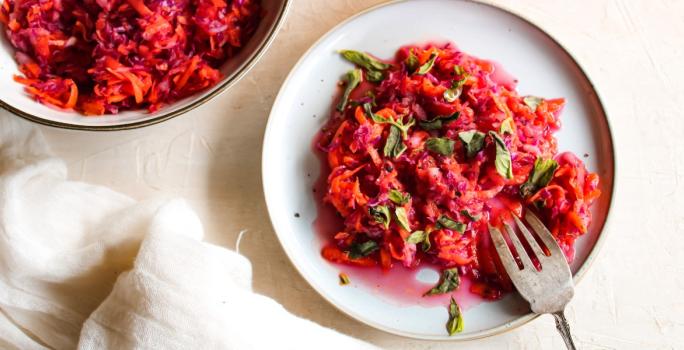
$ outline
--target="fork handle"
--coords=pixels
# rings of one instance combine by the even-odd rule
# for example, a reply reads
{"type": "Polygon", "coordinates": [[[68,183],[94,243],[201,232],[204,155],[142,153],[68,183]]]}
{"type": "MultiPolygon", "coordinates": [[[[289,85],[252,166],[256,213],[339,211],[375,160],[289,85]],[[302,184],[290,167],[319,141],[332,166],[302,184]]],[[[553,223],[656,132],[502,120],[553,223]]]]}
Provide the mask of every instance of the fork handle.
{"type": "Polygon", "coordinates": [[[557,329],[561,335],[565,343],[568,350],[576,350],[576,348],[571,335],[569,325],[566,319],[563,310],[553,314],[556,324],[557,329]]]}

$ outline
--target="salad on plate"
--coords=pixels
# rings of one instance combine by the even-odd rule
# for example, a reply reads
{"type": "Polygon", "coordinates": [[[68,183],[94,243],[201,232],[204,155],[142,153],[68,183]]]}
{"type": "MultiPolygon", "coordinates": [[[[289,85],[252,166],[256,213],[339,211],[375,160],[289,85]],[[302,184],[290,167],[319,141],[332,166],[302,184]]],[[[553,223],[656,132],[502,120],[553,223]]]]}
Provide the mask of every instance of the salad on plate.
{"type": "MultiPolygon", "coordinates": [[[[590,206],[600,194],[598,174],[588,172],[582,160],[572,153],[559,152],[554,134],[560,129],[564,99],[520,95],[515,88],[517,81],[504,72],[498,64],[469,55],[452,44],[401,47],[392,60],[381,60],[367,53],[351,50],[340,50],[341,56],[355,65],[340,84],[344,89],[317,140],[317,148],[324,156],[327,168],[324,202],[333,208],[342,222],[343,229],[330,236],[320,254],[331,262],[373,269],[391,270],[396,264],[411,269],[427,264],[441,268],[440,282],[424,292],[423,297],[450,293],[459,288],[461,278],[468,278],[471,292],[487,300],[499,299],[513,288],[490,240],[488,227],[504,225],[515,215],[521,217],[524,210],[534,210],[553,234],[569,262],[574,259],[574,241],[586,232],[591,221],[590,206]]],[[[450,297],[448,330],[451,335],[461,330],[463,325],[457,301],[450,297]]]]}

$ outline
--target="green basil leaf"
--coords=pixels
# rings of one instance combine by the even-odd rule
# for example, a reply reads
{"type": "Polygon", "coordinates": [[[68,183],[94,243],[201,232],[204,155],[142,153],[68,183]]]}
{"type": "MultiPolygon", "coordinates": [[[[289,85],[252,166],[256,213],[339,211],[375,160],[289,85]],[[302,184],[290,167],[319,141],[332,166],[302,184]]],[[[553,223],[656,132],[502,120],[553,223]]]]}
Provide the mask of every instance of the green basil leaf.
{"type": "Polygon", "coordinates": [[[368,70],[366,72],[366,77],[368,81],[373,82],[378,82],[382,81],[385,77],[383,72],[382,71],[368,70]]]}
{"type": "Polygon", "coordinates": [[[448,102],[453,102],[459,98],[462,92],[462,87],[459,87],[455,88],[451,88],[444,91],[443,95],[444,99],[448,102]]]}
{"type": "Polygon", "coordinates": [[[555,172],[559,165],[555,160],[551,159],[546,160],[539,158],[535,161],[535,165],[533,171],[534,173],[532,177],[534,182],[539,186],[542,187],[546,186],[551,180],[555,172]]]}
{"type": "Polygon", "coordinates": [[[374,240],[370,240],[362,243],[357,243],[351,246],[348,254],[350,259],[358,259],[369,255],[375,251],[379,249],[378,245],[374,240]]]}
{"type": "Polygon", "coordinates": [[[443,123],[441,119],[434,119],[430,121],[420,122],[419,121],[419,125],[422,129],[430,131],[431,130],[439,130],[443,127],[443,123]]]}
{"type": "Polygon", "coordinates": [[[552,179],[556,169],[558,168],[558,163],[552,159],[547,159],[537,158],[533,168],[525,183],[520,186],[520,193],[523,198],[526,198],[537,192],[540,189],[546,186],[552,179]]]}
{"type": "Polygon", "coordinates": [[[449,318],[446,324],[446,328],[450,336],[463,331],[464,324],[461,311],[459,306],[456,302],[452,296],[450,300],[449,313],[449,318]]]}
{"type": "Polygon", "coordinates": [[[419,63],[417,56],[416,56],[413,48],[411,48],[409,52],[409,56],[406,59],[406,64],[407,70],[409,73],[413,73],[418,67],[419,63]]]}
{"type": "Polygon", "coordinates": [[[500,126],[500,132],[503,136],[503,134],[508,134],[513,135],[515,132],[515,128],[514,121],[512,117],[508,117],[503,121],[502,122],[500,126]]]}
{"type": "Polygon", "coordinates": [[[437,285],[422,295],[424,296],[437,295],[441,294],[445,294],[457,289],[460,285],[460,277],[457,268],[450,268],[442,271],[442,275],[437,285]]]}
{"type": "Polygon", "coordinates": [[[453,81],[452,83],[452,87],[451,88],[446,90],[443,94],[444,99],[448,102],[453,102],[461,96],[463,86],[465,83],[467,78],[466,77],[462,78],[463,79],[453,81]]]}
{"type": "Polygon", "coordinates": [[[401,130],[393,125],[392,125],[388,134],[386,142],[384,147],[383,152],[386,157],[395,158],[395,151],[398,145],[398,144],[402,143],[401,138],[401,130]]]}
{"type": "Polygon", "coordinates": [[[534,96],[526,96],[523,98],[523,102],[530,108],[532,112],[536,112],[537,107],[543,100],[542,98],[534,96]]]}
{"type": "Polygon", "coordinates": [[[367,115],[370,116],[373,121],[380,124],[390,124],[397,127],[401,131],[403,139],[408,139],[408,131],[415,123],[415,119],[411,118],[408,123],[404,124],[402,120],[395,120],[381,116],[372,112],[371,105],[370,103],[364,103],[363,107],[367,115]]]}
{"type": "MultiPolygon", "coordinates": [[[[392,121],[389,119],[385,117],[373,113],[372,115],[371,113],[372,119],[373,121],[380,124],[386,123],[388,124],[392,124],[392,121]]],[[[371,105],[367,103],[363,106],[367,105],[371,105]]]]}
{"type": "Polygon", "coordinates": [[[485,134],[476,130],[471,130],[469,131],[463,131],[458,134],[459,138],[462,142],[466,151],[467,158],[471,158],[475,156],[482,149],[484,145],[485,134]]]}
{"type": "Polygon", "coordinates": [[[429,230],[425,232],[425,238],[422,244],[422,249],[424,252],[428,252],[431,248],[430,234],[433,232],[429,230]]]}
{"type": "Polygon", "coordinates": [[[462,214],[468,218],[472,221],[479,221],[482,216],[481,214],[476,215],[472,215],[466,210],[461,210],[461,214],[462,214]]]}
{"type": "Polygon", "coordinates": [[[369,207],[369,214],[373,217],[375,221],[382,224],[386,230],[389,226],[391,219],[390,211],[388,207],[383,205],[378,205],[380,206],[369,207]]]}
{"type": "Polygon", "coordinates": [[[494,139],[496,147],[496,151],[495,166],[498,173],[505,178],[509,179],[513,179],[512,164],[510,153],[503,139],[494,131],[490,131],[489,135],[494,139]]]}
{"type": "Polygon", "coordinates": [[[337,106],[337,111],[343,112],[348,102],[349,97],[351,92],[358,86],[361,81],[361,70],[356,69],[349,71],[346,75],[346,86],[342,97],[337,106]]]}
{"type": "Polygon", "coordinates": [[[445,215],[441,215],[437,221],[439,225],[438,226],[444,227],[458,232],[463,233],[468,225],[463,224],[452,219],[445,215]]]}
{"type": "Polygon", "coordinates": [[[449,116],[441,116],[437,118],[439,118],[445,123],[446,123],[457,120],[459,118],[460,114],[460,112],[458,111],[449,116]]]}
{"type": "Polygon", "coordinates": [[[418,244],[424,242],[424,241],[426,237],[426,233],[423,231],[415,231],[406,239],[407,243],[418,244]]]}
{"type": "Polygon", "coordinates": [[[395,216],[400,226],[405,230],[409,232],[411,231],[406,211],[403,207],[398,207],[396,208],[395,209],[395,216]]]}
{"type": "Polygon", "coordinates": [[[409,193],[404,194],[396,189],[391,189],[388,194],[388,198],[393,202],[398,205],[402,205],[407,204],[411,197],[409,193]]]}
{"type": "Polygon", "coordinates": [[[370,71],[382,71],[387,69],[391,67],[391,65],[380,61],[374,58],[367,54],[358,51],[350,50],[341,50],[339,51],[343,58],[349,61],[370,71]]]}
{"type": "Polygon", "coordinates": [[[372,108],[372,104],[370,103],[364,103],[362,107],[363,107],[366,114],[368,116],[375,122],[378,123],[387,123],[389,122],[387,118],[381,116],[374,113],[373,114],[372,108]]]}
{"type": "Polygon", "coordinates": [[[423,122],[419,122],[419,125],[425,130],[437,130],[441,129],[443,125],[450,122],[458,119],[460,115],[460,112],[456,112],[450,116],[438,116],[430,120],[423,122]]]}
{"type": "Polygon", "coordinates": [[[415,119],[411,118],[408,123],[404,124],[401,124],[397,125],[401,130],[402,131],[402,135],[405,140],[408,139],[408,131],[414,124],[415,126],[415,119]]]}
{"type": "Polygon", "coordinates": [[[339,276],[339,284],[343,286],[346,285],[348,285],[350,282],[348,275],[345,273],[340,273],[339,276]]]}
{"type": "Polygon", "coordinates": [[[430,56],[427,62],[420,66],[416,74],[421,75],[423,75],[429,72],[432,68],[438,55],[437,51],[433,51],[430,56]]]}
{"type": "Polygon", "coordinates": [[[425,142],[425,147],[429,150],[436,153],[447,156],[453,154],[454,147],[455,143],[453,140],[446,138],[428,138],[425,142]]]}
{"type": "Polygon", "coordinates": [[[464,85],[469,75],[461,66],[455,64],[454,68],[454,72],[458,75],[462,77],[461,78],[452,82],[452,87],[444,91],[443,98],[448,102],[453,102],[460,97],[464,85]]]}
{"type": "Polygon", "coordinates": [[[399,157],[405,150],[406,152],[407,146],[401,141],[397,143],[397,144],[393,150],[391,157],[395,159],[399,157]]]}
{"type": "Polygon", "coordinates": [[[432,232],[431,229],[427,231],[416,231],[411,234],[407,239],[408,244],[409,243],[417,244],[421,243],[422,250],[425,252],[429,251],[431,247],[431,242],[429,237],[432,232]]]}

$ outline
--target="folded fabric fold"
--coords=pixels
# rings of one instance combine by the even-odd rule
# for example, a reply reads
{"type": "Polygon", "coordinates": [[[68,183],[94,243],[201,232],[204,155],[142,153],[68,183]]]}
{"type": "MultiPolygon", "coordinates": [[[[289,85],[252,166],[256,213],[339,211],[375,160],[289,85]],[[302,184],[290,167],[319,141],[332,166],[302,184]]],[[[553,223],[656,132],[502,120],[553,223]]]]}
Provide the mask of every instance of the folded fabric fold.
{"type": "Polygon", "coordinates": [[[0,111],[0,348],[35,349],[141,349],[145,348],[182,349],[192,348],[205,349],[370,349],[375,347],[289,314],[279,303],[251,291],[251,266],[248,260],[234,252],[202,241],[203,229],[199,219],[183,200],[151,200],[139,202],[106,188],[67,180],[66,166],[62,161],[51,156],[39,132],[32,125],[0,111]]]}

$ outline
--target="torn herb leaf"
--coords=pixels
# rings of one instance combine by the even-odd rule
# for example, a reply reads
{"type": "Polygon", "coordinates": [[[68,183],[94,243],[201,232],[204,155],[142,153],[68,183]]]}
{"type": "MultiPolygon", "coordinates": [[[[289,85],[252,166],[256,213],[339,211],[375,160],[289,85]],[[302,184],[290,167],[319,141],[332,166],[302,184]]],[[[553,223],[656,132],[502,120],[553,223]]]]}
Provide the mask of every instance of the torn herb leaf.
{"type": "Polygon", "coordinates": [[[362,243],[357,243],[351,246],[349,252],[349,259],[358,259],[362,257],[366,257],[375,251],[379,249],[378,245],[374,240],[370,240],[362,243]]]}
{"type": "Polygon", "coordinates": [[[445,215],[441,215],[437,221],[440,226],[462,233],[466,230],[466,225],[462,223],[456,221],[452,219],[445,215]]]}
{"type": "Polygon", "coordinates": [[[421,65],[416,73],[416,74],[421,75],[427,74],[432,68],[438,55],[438,51],[433,51],[430,55],[428,61],[427,61],[422,65],[421,65]]]}
{"type": "Polygon", "coordinates": [[[406,239],[407,243],[418,244],[424,242],[427,236],[425,232],[426,231],[415,231],[406,239]]]}
{"type": "Polygon", "coordinates": [[[449,116],[441,116],[437,118],[440,118],[446,125],[446,123],[454,121],[458,119],[460,115],[460,112],[458,111],[449,116]]]}
{"type": "Polygon", "coordinates": [[[526,96],[523,98],[523,102],[530,108],[532,112],[536,112],[536,110],[538,106],[543,100],[542,98],[534,96],[526,96]]]}
{"type": "Polygon", "coordinates": [[[401,130],[397,127],[395,125],[391,125],[383,151],[385,156],[393,159],[399,157],[407,148],[402,141],[401,130]]]}
{"type": "Polygon", "coordinates": [[[520,187],[520,194],[524,199],[535,193],[540,189],[546,186],[552,179],[556,169],[558,168],[558,163],[552,159],[543,159],[539,157],[535,161],[534,166],[527,179],[520,187]]]}
{"type": "Polygon", "coordinates": [[[461,214],[462,214],[468,218],[472,221],[479,221],[482,216],[481,214],[475,215],[471,215],[468,210],[461,210],[461,214]]]}
{"type": "Polygon", "coordinates": [[[448,102],[453,102],[458,99],[462,91],[462,87],[459,87],[455,88],[451,88],[444,91],[443,95],[444,99],[448,102]]]}
{"type": "Polygon", "coordinates": [[[419,122],[419,125],[422,129],[427,130],[439,130],[441,129],[443,124],[442,120],[436,118],[432,120],[423,122],[419,122]]]}
{"type": "Polygon", "coordinates": [[[352,91],[358,86],[361,81],[361,69],[355,69],[350,71],[346,75],[346,86],[342,97],[337,106],[337,111],[343,112],[347,105],[349,97],[352,91]]]}
{"type": "Polygon", "coordinates": [[[398,205],[402,205],[407,204],[411,197],[409,193],[404,194],[396,189],[391,189],[388,194],[388,198],[393,202],[398,205]]]}
{"type": "Polygon", "coordinates": [[[425,142],[425,147],[429,150],[436,153],[446,156],[453,154],[454,147],[455,143],[453,140],[446,138],[428,138],[425,142]]]}
{"type": "Polygon", "coordinates": [[[460,97],[464,85],[467,79],[465,76],[464,78],[457,80],[453,81],[452,84],[451,88],[448,89],[444,91],[443,95],[444,99],[448,102],[453,102],[460,97]]]}
{"type": "Polygon", "coordinates": [[[389,226],[391,219],[390,211],[388,207],[383,205],[377,205],[379,206],[369,207],[369,213],[373,218],[376,222],[380,223],[387,229],[389,226]]]}
{"type": "Polygon", "coordinates": [[[457,120],[460,116],[460,112],[456,112],[450,116],[438,116],[430,120],[423,122],[419,122],[420,127],[426,130],[437,130],[441,129],[443,125],[445,125],[450,122],[457,120]]]}
{"type": "Polygon", "coordinates": [[[408,139],[408,132],[409,128],[415,125],[415,119],[411,118],[408,123],[404,124],[401,122],[398,123],[397,127],[401,128],[403,140],[404,139],[408,139]]]}
{"type": "Polygon", "coordinates": [[[430,250],[431,246],[431,242],[429,236],[433,232],[429,229],[425,231],[416,231],[411,234],[407,239],[407,243],[412,243],[417,245],[420,244],[423,251],[426,252],[430,250]]]}
{"type": "Polygon", "coordinates": [[[390,124],[395,126],[400,129],[403,139],[408,139],[408,131],[415,123],[415,119],[411,118],[409,120],[407,123],[403,123],[403,119],[396,120],[373,113],[370,103],[364,103],[363,108],[367,115],[375,122],[381,124],[390,124]]]}
{"type": "Polygon", "coordinates": [[[507,134],[513,135],[515,132],[515,128],[514,121],[512,117],[508,117],[503,121],[502,122],[500,126],[500,132],[502,135],[507,134]]]}
{"type": "Polygon", "coordinates": [[[396,209],[395,207],[395,216],[399,225],[405,230],[409,232],[411,232],[410,226],[408,220],[407,214],[405,208],[401,207],[397,207],[396,209]]]}
{"type": "Polygon", "coordinates": [[[424,252],[428,252],[431,248],[430,233],[431,235],[432,231],[428,229],[429,230],[425,231],[425,237],[422,243],[422,249],[424,252]]]}
{"type": "Polygon", "coordinates": [[[370,71],[383,71],[391,67],[391,65],[380,61],[377,59],[367,54],[358,51],[350,50],[341,50],[339,51],[343,58],[349,61],[370,71]]]}
{"type": "Polygon", "coordinates": [[[368,81],[373,82],[379,82],[383,80],[385,76],[383,72],[381,71],[367,70],[366,73],[366,77],[368,81]]]}
{"type": "Polygon", "coordinates": [[[469,131],[463,131],[458,134],[459,138],[462,142],[466,151],[466,157],[469,158],[473,157],[483,148],[484,144],[485,134],[476,130],[471,130],[469,131]]]}
{"type": "Polygon", "coordinates": [[[490,131],[489,134],[495,142],[496,150],[495,166],[498,173],[503,177],[507,179],[512,179],[513,177],[511,156],[509,151],[504,141],[499,134],[493,131],[490,131]]]}
{"type": "Polygon", "coordinates": [[[407,70],[409,73],[413,73],[418,67],[419,63],[417,56],[416,56],[413,48],[411,48],[409,52],[409,56],[407,57],[405,62],[407,70]]]}
{"type": "Polygon", "coordinates": [[[398,142],[394,149],[392,153],[392,158],[396,159],[397,158],[405,151],[406,151],[407,147],[402,141],[398,142]]]}
{"type": "Polygon", "coordinates": [[[378,123],[388,123],[388,122],[387,118],[377,115],[372,111],[372,107],[373,107],[371,103],[364,103],[362,106],[366,115],[370,117],[373,120],[378,123]]]}
{"type": "Polygon", "coordinates": [[[463,320],[461,310],[459,306],[456,302],[452,296],[450,300],[449,313],[449,318],[446,324],[446,328],[450,336],[463,331],[463,320]]]}
{"type": "Polygon", "coordinates": [[[450,268],[442,271],[442,275],[437,285],[422,295],[424,296],[437,295],[441,294],[445,294],[457,289],[460,284],[460,277],[457,268],[450,268]]]}

